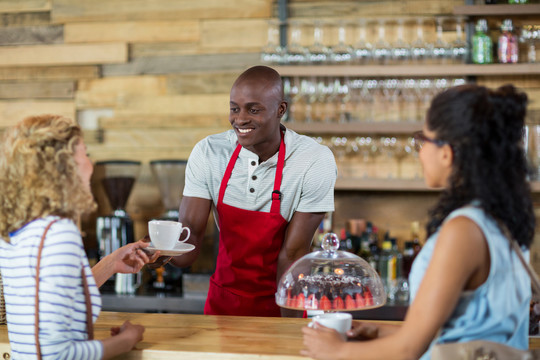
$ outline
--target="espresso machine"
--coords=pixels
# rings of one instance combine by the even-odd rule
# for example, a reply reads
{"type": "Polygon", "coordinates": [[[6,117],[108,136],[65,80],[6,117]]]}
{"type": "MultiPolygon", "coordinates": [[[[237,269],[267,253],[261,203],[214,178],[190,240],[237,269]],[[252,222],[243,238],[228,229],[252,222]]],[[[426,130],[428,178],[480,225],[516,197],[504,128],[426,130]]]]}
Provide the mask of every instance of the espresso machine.
{"type": "MultiPolygon", "coordinates": [[[[95,167],[95,173],[99,181],[103,187],[104,191],[112,210],[111,214],[103,216],[99,216],[96,221],[96,233],[98,244],[100,259],[108,255],[117,249],[127,244],[135,241],[133,222],[125,210],[126,204],[132,189],[140,170],[141,163],[137,161],[114,160],[96,162],[95,167]]],[[[114,291],[119,294],[133,294],[140,283],[141,275],[140,274],[117,274],[106,282],[105,288],[114,286],[114,291]]]]}
{"type": "MultiPolygon", "coordinates": [[[[157,219],[166,220],[178,221],[180,204],[185,181],[185,171],[187,160],[164,159],[150,161],[150,167],[153,175],[158,184],[162,203],[164,207],[164,211],[157,219]]],[[[152,285],[154,291],[180,292],[182,288],[182,282],[183,274],[190,270],[178,268],[167,263],[166,265],[154,270],[152,274],[154,278],[152,285]]]]}

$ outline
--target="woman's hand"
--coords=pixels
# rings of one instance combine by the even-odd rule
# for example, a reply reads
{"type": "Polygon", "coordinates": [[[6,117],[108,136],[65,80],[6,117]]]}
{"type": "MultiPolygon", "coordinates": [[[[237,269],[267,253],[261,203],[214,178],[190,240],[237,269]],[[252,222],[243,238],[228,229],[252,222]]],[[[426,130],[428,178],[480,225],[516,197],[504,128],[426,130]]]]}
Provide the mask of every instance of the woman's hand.
{"type": "Polygon", "coordinates": [[[121,354],[128,352],[134,348],[136,344],[142,340],[145,329],[142,325],[137,325],[127,321],[121,326],[111,328],[111,337],[102,341],[104,348],[104,352],[103,359],[106,360],[113,358],[121,354]]]}
{"type": "Polygon", "coordinates": [[[372,340],[379,337],[379,329],[377,325],[361,322],[353,322],[352,328],[347,332],[347,336],[352,339],[357,340],[372,340]]]}
{"type": "Polygon", "coordinates": [[[301,355],[310,357],[314,359],[324,360],[337,359],[339,358],[339,351],[345,342],[340,334],[335,330],[313,322],[313,327],[306,326],[302,328],[304,349],[300,351],[301,355]]]}
{"type": "Polygon", "coordinates": [[[154,263],[160,254],[158,251],[149,256],[149,254],[142,250],[150,245],[149,242],[139,241],[128,244],[116,250],[111,254],[113,265],[114,273],[136,273],[140,271],[145,264],[154,263]]]}

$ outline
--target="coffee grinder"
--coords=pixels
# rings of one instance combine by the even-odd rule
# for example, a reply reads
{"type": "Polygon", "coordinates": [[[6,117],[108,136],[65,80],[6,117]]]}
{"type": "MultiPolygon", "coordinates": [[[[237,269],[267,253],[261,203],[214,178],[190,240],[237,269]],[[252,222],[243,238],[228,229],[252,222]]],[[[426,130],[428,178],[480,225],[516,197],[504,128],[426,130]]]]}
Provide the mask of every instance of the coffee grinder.
{"type": "MultiPolygon", "coordinates": [[[[178,221],[180,204],[185,181],[185,171],[187,160],[164,159],[159,160],[154,160],[150,161],[150,167],[159,187],[162,202],[164,207],[164,212],[158,218],[162,220],[167,220],[178,221]]],[[[151,286],[158,291],[179,291],[182,287],[182,276],[185,269],[178,268],[168,264],[155,270],[155,280],[151,286]]]]}
{"type": "MultiPolygon", "coordinates": [[[[112,214],[98,217],[96,223],[96,233],[99,249],[99,253],[100,259],[108,255],[117,249],[127,244],[135,241],[133,222],[125,210],[126,204],[140,169],[141,163],[137,161],[113,160],[96,162],[96,174],[105,191],[106,196],[112,209],[112,214]]],[[[106,284],[109,286],[113,285],[111,282],[114,281],[114,288],[115,292],[119,294],[133,294],[140,283],[140,273],[138,274],[116,274],[115,278],[109,279],[106,284]]]]}

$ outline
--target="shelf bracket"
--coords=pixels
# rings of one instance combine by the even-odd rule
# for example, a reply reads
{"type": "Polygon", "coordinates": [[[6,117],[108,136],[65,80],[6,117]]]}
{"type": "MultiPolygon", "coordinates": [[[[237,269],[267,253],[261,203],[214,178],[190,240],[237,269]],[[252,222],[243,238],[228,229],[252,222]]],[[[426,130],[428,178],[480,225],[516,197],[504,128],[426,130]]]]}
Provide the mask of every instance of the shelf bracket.
{"type": "Polygon", "coordinates": [[[282,48],[286,48],[287,44],[288,16],[287,6],[288,4],[287,0],[278,0],[278,18],[280,22],[279,28],[280,40],[280,45],[282,48]]]}

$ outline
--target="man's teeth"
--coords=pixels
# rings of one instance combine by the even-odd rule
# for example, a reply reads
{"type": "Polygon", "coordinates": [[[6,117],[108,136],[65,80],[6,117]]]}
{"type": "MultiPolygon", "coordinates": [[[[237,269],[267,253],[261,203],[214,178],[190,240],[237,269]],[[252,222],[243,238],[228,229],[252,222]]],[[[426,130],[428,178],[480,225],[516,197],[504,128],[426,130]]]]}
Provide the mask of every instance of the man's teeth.
{"type": "Polygon", "coordinates": [[[248,133],[252,131],[252,129],[239,129],[237,130],[241,133],[248,133]]]}

